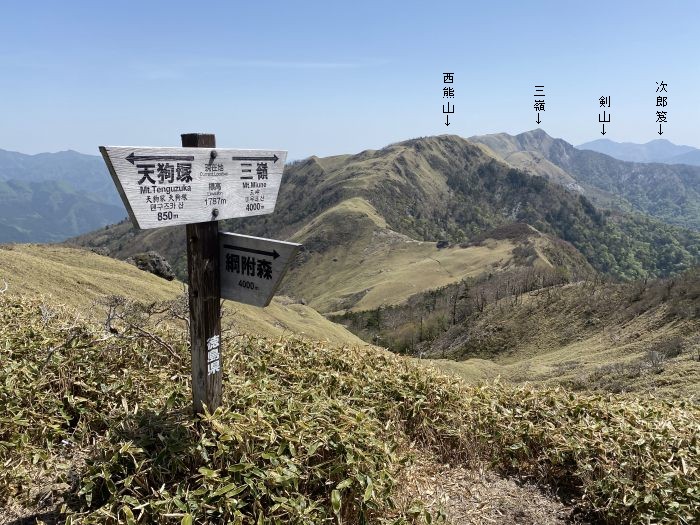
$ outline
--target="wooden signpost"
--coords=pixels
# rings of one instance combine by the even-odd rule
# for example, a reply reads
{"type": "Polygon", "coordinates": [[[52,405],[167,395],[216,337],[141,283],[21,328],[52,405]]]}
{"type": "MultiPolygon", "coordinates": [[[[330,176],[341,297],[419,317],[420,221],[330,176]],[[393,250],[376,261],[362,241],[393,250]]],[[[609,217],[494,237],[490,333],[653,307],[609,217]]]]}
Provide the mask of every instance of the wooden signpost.
{"type": "Polygon", "coordinates": [[[102,146],[100,150],[135,227],[143,229],[186,224],[192,367],[193,407],[195,414],[204,412],[204,405],[212,412],[221,404],[222,391],[220,297],[258,306],[267,306],[279,284],[289,263],[301,246],[297,244],[220,232],[217,220],[273,213],[275,206],[287,151],[217,149],[214,134],[182,134],[182,148],[155,148],[102,146]]]}

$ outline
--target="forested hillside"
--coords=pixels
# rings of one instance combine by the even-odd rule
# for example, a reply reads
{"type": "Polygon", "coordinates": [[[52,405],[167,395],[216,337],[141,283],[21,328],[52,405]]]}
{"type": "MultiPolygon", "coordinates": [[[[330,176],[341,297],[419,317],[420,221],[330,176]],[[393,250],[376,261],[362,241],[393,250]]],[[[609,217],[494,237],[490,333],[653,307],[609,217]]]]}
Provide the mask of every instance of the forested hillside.
{"type": "Polygon", "coordinates": [[[0,242],[55,242],[117,222],[127,215],[101,158],[72,151],[32,155],[0,150],[0,242]]]}
{"type": "MultiPolygon", "coordinates": [[[[700,231],[700,167],[680,164],[643,163],[625,162],[595,151],[580,150],[563,140],[550,137],[543,130],[539,129],[512,136],[504,133],[473,137],[468,140],[483,144],[505,160],[516,152],[535,152],[571,176],[596,203],[615,207],[649,215],[670,224],[700,231]]],[[[532,172],[536,174],[538,170],[535,164],[532,172]]]]}
{"type": "MultiPolygon", "coordinates": [[[[579,250],[594,268],[620,278],[667,275],[690,267],[697,261],[700,251],[700,233],[681,229],[641,215],[608,211],[595,207],[587,197],[544,178],[512,167],[486,154],[482,148],[456,136],[443,136],[416,139],[394,144],[380,150],[326,158],[313,157],[287,166],[275,214],[253,219],[223,221],[222,229],[256,235],[303,240],[309,257],[358,238],[366,238],[369,231],[384,229],[420,241],[462,243],[492,228],[516,222],[526,223],[545,233],[569,242],[579,250]],[[366,222],[364,227],[348,227],[356,222],[353,216],[366,222]]],[[[102,248],[114,256],[122,258],[150,249],[163,253],[183,276],[184,269],[183,233],[178,228],[136,232],[127,222],[107,230],[92,233],[74,240],[81,245],[102,248]]]]}

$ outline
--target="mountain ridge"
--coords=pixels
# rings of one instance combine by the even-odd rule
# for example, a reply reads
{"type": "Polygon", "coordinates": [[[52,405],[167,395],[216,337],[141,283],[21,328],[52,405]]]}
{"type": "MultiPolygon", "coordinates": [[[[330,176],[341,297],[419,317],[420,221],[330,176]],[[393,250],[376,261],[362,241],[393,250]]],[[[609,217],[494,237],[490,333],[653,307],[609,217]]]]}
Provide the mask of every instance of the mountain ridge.
{"type": "MultiPolygon", "coordinates": [[[[586,197],[543,178],[514,168],[485,153],[482,147],[455,135],[410,139],[379,149],[323,158],[314,157],[290,163],[285,170],[274,214],[260,217],[222,221],[221,230],[301,242],[306,246],[295,262],[282,286],[283,293],[302,299],[324,312],[337,312],[405,301],[408,295],[455,282],[478,271],[503,272],[513,264],[546,264],[543,258],[518,258],[515,252],[530,252],[522,240],[494,242],[493,248],[469,246],[468,241],[506,224],[527,223],[544,235],[539,242],[548,243],[571,275],[579,274],[588,265],[623,278],[660,275],[685,269],[697,261],[700,237],[646,218],[600,211],[586,197]],[[579,255],[562,255],[566,250],[579,255]]],[[[152,249],[164,255],[182,278],[185,274],[184,227],[137,231],[127,222],[71,240],[80,245],[96,248],[121,259],[152,249]]]]}
{"type": "MultiPolygon", "coordinates": [[[[662,261],[666,269],[696,241],[681,241],[681,232],[646,219],[601,212],[585,197],[543,177],[530,175],[486,155],[481,148],[448,138],[418,139],[370,153],[292,163],[286,173],[277,214],[255,220],[225,222],[222,227],[284,233],[308,244],[286,282],[323,306],[324,299],[304,282],[311,277],[337,297],[350,290],[342,309],[374,326],[387,326],[394,310],[408,311],[409,332],[394,334],[423,344],[433,340],[456,358],[495,353],[500,360],[432,361],[396,356],[370,344],[330,345],[288,334],[302,331],[328,339],[331,329],[343,341],[349,333],[299,301],[277,298],[267,310],[237,304],[223,316],[221,335],[225,352],[222,407],[194,422],[191,413],[191,367],[187,325],[182,283],[165,281],[119,261],[63,246],[0,245],[0,280],[10,284],[0,295],[0,331],[6,366],[0,367],[0,398],[7,400],[8,417],[0,419],[0,460],[11,467],[0,471],[0,502],[19,520],[126,520],[202,522],[212,521],[365,522],[387,515],[393,523],[433,520],[404,487],[420,477],[431,481],[419,496],[442,497],[439,486],[470,478],[451,492],[455,500],[475,489],[469,475],[443,476],[445,461],[478,470],[483,478],[484,464],[504,475],[530,479],[572,499],[571,520],[583,516],[612,523],[679,518],[690,522],[698,509],[697,433],[698,409],[692,401],[698,387],[693,335],[699,321],[700,280],[690,274],[655,282],[607,283],[598,276],[573,283],[603,245],[620,269],[662,261]],[[413,285],[421,292],[386,308],[382,300],[413,285]],[[455,281],[437,290],[431,278],[447,274],[455,281]],[[461,276],[474,252],[484,256],[472,266],[476,274],[461,276]],[[471,385],[429,369],[437,366],[467,379],[471,385]],[[613,396],[628,385],[644,397],[613,396]],[[95,306],[95,298],[115,307],[110,313],[95,306]],[[124,293],[130,301],[110,301],[113,293],[124,293]],[[83,306],[79,311],[58,304],[64,300],[83,306]],[[374,311],[362,303],[374,293],[374,311]],[[482,383],[501,374],[504,382],[482,383]]],[[[122,245],[118,253],[159,242],[173,254],[183,250],[183,227],[135,232],[127,222],[92,233],[89,238],[122,245]]],[[[511,489],[507,505],[495,504],[494,521],[521,521],[528,516],[513,506],[511,489]]],[[[536,499],[539,516],[564,516],[536,499]]],[[[484,519],[482,491],[474,519],[484,519]]],[[[466,514],[462,508],[453,521],[461,524],[466,514]]]]}
{"type": "Polygon", "coordinates": [[[542,130],[534,130],[513,136],[504,133],[471,137],[470,140],[485,144],[501,158],[518,151],[540,153],[550,162],[572,176],[594,203],[604,207],[646,214],[673,225],[700,230],[700,167],[685,165],[672,165],[657,163],[631,163],[615,159],[605,154],[587,150],[579,150],[564,140],[552,138],[542,130]]]}
{"type": "Polygon", "coordinates": [[[42,153],[30,155],[0,149],[0,242],[59,242],[73,236],[112,224],[126,216],[126,212],[101,157],[82,154],[71,150],[54,153],[42,153]]]}
{"type": "Polygon", "coordinates": [[[619,160],[634,162],[680,164],[684,163],[682,159],[687,155],[700,151],[692,146],[677,145],[666,139],[656,139],[643,144],[628,142],[618,142],[607,139],[597,139],[577,146],[576,149],[594,151],[606,154],[619,160]]]}

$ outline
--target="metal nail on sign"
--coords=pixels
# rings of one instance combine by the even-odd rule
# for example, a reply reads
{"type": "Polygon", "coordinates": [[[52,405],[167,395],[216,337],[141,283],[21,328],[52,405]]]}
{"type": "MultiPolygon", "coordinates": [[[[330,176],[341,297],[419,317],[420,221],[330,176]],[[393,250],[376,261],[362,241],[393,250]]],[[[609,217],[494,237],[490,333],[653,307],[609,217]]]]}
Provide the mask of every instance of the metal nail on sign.
{"type": "Polygon", "coordinates": [[[289,265],[301,248],[301,244],[223,232],[219,232],[220,281],[221,297],[243,303],[263,307],[269,304],[289,265]]]}
{"type": "Polygon", "coordinates": [[[160,148],[101,146],[100,150],[135,227],[145,229],[267,214],[272,213],[275,207],[287,153],[286,151],[203,148],[160,148]]]}

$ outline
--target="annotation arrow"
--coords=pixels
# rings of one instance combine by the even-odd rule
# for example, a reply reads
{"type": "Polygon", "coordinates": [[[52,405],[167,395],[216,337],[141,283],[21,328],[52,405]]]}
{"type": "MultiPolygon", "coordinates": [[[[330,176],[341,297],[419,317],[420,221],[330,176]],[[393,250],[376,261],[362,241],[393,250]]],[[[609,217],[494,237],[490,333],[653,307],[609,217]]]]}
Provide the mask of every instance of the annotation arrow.
{"type": "Polygon", "coordinates": [[[540,118],[540,114],[538,111],[537,116],[537,124],[540,124],[541,122],[540,118]]]}
{"type": "Polygon", "coordinates": [[[449,114],[447,114],[446,117],[446,121],[445,125],[448,126],[450,125],[449,120],[449,114]]]}
{"type": "Polygon", "coordinates": [[[604,124],[603,122],[602,127],[603,128],[601,134],[604,135],[606,134],[604,124]]]}
{"type": "Polygon", "coordinates": [[[249,156],[236,156],[232,157],[232,160],[237,161],[270,161],[276,163],[278,159],[277,154],[272,156],[263,157],[249,156]]]}
{"type": "Polygon", "coordinates": [[[141,156],[137,156],[133,152],[125,158],[133,165],[136,161],[159,160],[185,161],[194,161],[194,156],[180,156],[176,155],[170,156],[147,156],[149,155],[141,156]]]}
{"type": "Polygon", "coordinates": [[[659,130],[658,134],[661,135],[663,134],[662,128],[662,124],[660,122],[659,126],[659,130]]]}
{"type": "Polygon", "coordinates": [[[237,246],[225,244],[224,243],[223,247],[230,250],[239,251],[257,254],[258,255],[262,255],[272,257],[274,259],[278,258],[280,254],[274,249],[271,252],[269,251],[260,250],[256,249],[237,246]]]}

